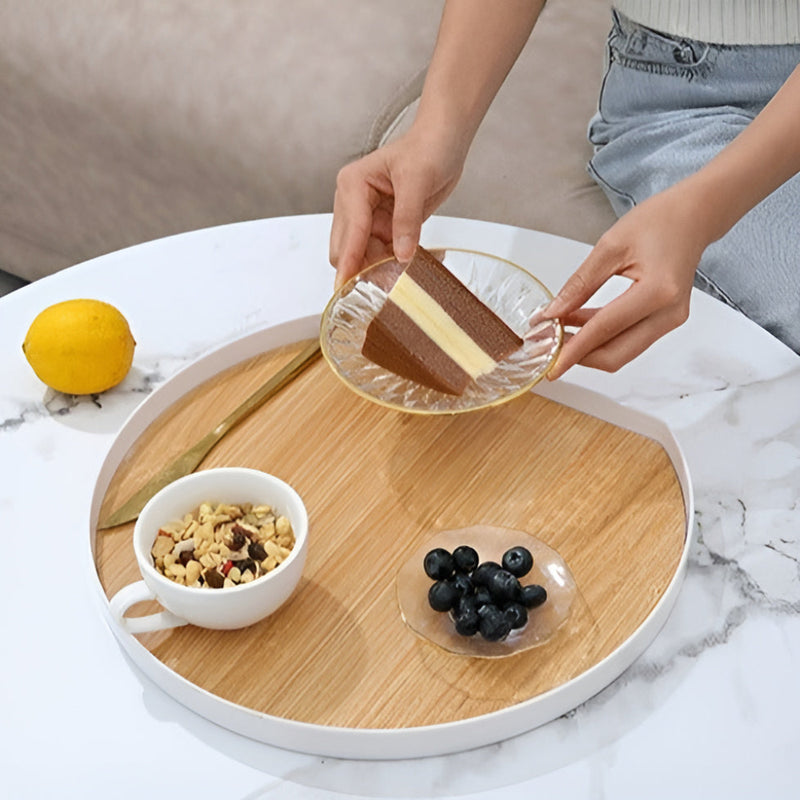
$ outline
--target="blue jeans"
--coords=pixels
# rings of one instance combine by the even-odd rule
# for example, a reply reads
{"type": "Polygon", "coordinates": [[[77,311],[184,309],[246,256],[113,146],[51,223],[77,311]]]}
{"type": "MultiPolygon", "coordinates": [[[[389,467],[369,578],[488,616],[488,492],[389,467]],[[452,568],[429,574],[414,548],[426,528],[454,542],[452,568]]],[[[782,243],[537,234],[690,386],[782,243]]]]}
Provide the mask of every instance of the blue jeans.
{"type": "MultiPolygon", "coordinates": [[[[588,170],[605,192],[619,216],[643,200],[701,168],[754,118],[800,62],[800,45],[758,46],[723,46],[667,36],[641,26],[616,13],[607,45],[607,65],[596,114],[589,125],[589,138],[595,149],[588,170]]],[[[736,308],[800,354],[800,175],[796,175],[747,214],[724,237],[710,246],[703,255],[694,285],[736,308]]]]}

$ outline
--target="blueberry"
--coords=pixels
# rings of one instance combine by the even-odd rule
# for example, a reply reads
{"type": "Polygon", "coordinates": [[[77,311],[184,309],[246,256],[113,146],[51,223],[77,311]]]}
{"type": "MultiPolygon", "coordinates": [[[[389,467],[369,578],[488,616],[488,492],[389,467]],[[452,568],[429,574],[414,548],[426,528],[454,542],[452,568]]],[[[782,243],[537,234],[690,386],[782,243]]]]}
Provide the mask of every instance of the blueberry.
{"type": "Polygon", "coordinates": [[[488,602],[477,605],[477,611],[478,615],[482,618],[495,614],[495,612],[499,612],[499,608],[492,602],[488,602]]]}
{"type": "Polygon", "coordinates": [[[506,637],[511,629],[511,624],[500,609],[492,606],[487,608],[487,611],[480,618],[479,630],[484,639],[488,641],[499,641],[506,637]]]}
{"type": "Polygon", "coordinates": [[[477,588],[474,594],[475,602],[477,606],[492,604],[493,600],[492,595],[488,588],[483,586],[477,588]]]}
{"type": "Polygon", "coordinates": [[[519,600],[526,608],[531,609],[535,608],[543,604],[547,598],[547,594],[546,590],[543,586],[536,584],[523,586],[520,591],[519,600]]]}
{"type": "Polygon", "coordinates": [[[489,576],[495,571],[501,568],[499,564],[490,561],[486,561],[478,565],[472,575],[473,583],[477,586],[486,585],[488,584],[489,576]]]}
{"type": "Polygon", "coordinates": [[[466,596],[474,594],[474,586],[469,576],[465,574],[457,572],[454,577],[449,580],[449,582],[454,588],[460,596],[466,596]]]}
{"type": "Polygon", "coordinates": [[[471,573],[479,564],[479,557],[477,551],[469,545],[461,545],[454,550],[452,555],[455,563],[455,568],[460,572],[467,574],[471,573]]]}
{"type": "Polygon", "coordinates": [[[532,569],[533,563],[533,558],[529,550],[521,545],[510,549],[505,552],[502,558],[502,567],[513,575],[519,578],[524,576],[532,569]]]}
{"type": "Polygon", "coordinates": [[[450,578],[454,574],[455,566],[452,555],[445,548],[435,548],[427,553],[424,559],[424,569],[426,574],[433,580],[444,580],[450,578]]]}
{"type": "Polygon", "coordinates": [[[495,601],[502,603],[510,602],[518,597],[521,588],[518,578],[513,575],[509,572],[503,569],[498,569],[493,572],[489,578],[488,587],[495,601]]]}
{"type": "Polygon", "coordinates": [[[506,618],[509,622],[512,630],[523,628],[527,624],[528,618],[527,609],[521,603],[513,602],[506,606],[503,613],[506,618]]]}
{"type": "Polygon", "coordinates": [[[477,613],[478,605],[475,600],[474,596],[466,595],[468,596],[461,596],[457,598],[453,606],[453,612],[454,616],[473,612],[477,613]]]}
{"type": "Polygon", "coordinates": [[[431,585],[428,594],[429,605],[436,611],[442,612],[449,611],[457,601],[458,595],[452,585],[445,581],[437,581],[431,585]]]}
{"type": "Polygon", "coordinates": [[[481,620],[474,606],[466,606],[453,616],[456,632],[463,636],[472,636],[478,632],[481,620]]]}

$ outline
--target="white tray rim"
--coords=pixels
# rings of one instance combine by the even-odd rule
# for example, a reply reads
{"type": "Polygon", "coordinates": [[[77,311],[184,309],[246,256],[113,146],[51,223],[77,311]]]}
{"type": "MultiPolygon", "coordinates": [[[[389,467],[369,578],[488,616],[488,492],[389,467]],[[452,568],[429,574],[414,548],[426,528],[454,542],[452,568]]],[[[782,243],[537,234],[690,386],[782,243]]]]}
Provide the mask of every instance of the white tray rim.
{"type": "Polygon", "coordinates": [[[597,664],[564,684],[521,703],[491,713],[449,723],[394,729],[354,728],[317,725],[264,714],[226,700],[194,684],[167,667],[113,619],[95,564],[95,532],[102,500],[119,465],[140,435],[165,409],[191,390],[220,372],[268,350],[319,335],[320,315],[313,315],[256,331],[235,341],[223,344],[180,370],[143,401],[126,419],[99,469],[90,506],[88,539],[91,579],[107,624],[134,665],[170,696],[199,715],[231,731],[263,743],[316,756],[371,760],[389,760],[443,755],[489,745],[539,727],[576,708],[618,678],[651,643],[669,617],[684,579],[694,535],[694,495],[687,463],[677,438],[663,421],[564,380],[540,383],[533,389],[535,393],[656,441],[663,447],[674,468],[683,496],[685,515],[684,547],[676,571],[656,606],[625,642],[597,664]]]}

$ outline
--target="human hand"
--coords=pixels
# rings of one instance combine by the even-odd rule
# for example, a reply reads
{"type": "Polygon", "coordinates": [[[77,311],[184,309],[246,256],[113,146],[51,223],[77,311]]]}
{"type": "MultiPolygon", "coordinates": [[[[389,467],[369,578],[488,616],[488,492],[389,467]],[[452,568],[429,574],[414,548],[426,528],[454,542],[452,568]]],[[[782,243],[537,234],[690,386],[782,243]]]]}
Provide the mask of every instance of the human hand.
{"type": "Polygon", "coordinates": [[[402,264],[410,260],[418,243],[422,224],[453,190],[461,174],[466,153],[442,136],[432,136],[412,129],[405,136],[342,168],[338,174],[330,242],[330,261],[337,271],[336,288],[370,263],[392,253],[402,264]]]}
{"type": "Polygon", "coordinates": [[[627,213],[608,230],[544,312],[546,318],[559,318],[565,327],[578,327],[577,333],[567,335],[561,353],[547,377],[555,380],[576,364],[613,372],[639,355],[663,335],[685,322],[688,317],[691,291],[695,272],[702,253],[711,240],[704,226],[703,217],[686,200],[677,185],[650,198],[627,213]],[[631,279],[631,285],[619,296],[601,308],[582,307],[613,274],[631,279]]]}

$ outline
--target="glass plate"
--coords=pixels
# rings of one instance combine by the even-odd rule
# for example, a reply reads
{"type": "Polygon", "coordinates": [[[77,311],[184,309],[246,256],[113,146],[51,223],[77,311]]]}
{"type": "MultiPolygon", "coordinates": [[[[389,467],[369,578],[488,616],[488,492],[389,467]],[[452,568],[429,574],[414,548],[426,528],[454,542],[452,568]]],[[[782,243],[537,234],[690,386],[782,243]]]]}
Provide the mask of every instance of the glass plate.
{"type": "Polygon", "coordinates": [[[366,328],[382,306],[403,268],[392,258],[376,263],[355,276],[334,294],[323,313],[321,325],[321,348],[324,356],[336,374],[356,393],[379,404],[405,411],[426,414],[459,413],[483,408],[505,402],[525,392],[543,378],[556,359],[563,339],[562,327],[557,320],[540,320],[540,312],[552,299],[552,294],[539,280],[522,268],[501,258],[471,250],[449,249],[432,251],[478,298],[504,320],[523,340],[523,346],[503,361],[490,373],[470,383],[462,395],[449,395],[398,376],[364,357],[361,352],[366,328]]]}
{"type": "Polygon", "coordinates": [[[397,597],[402,617],[406,624],[420,636],[450,652],[462,655],[491,658],[512,655],[546,644],[562,629],[568,634],[581,620],[575,620],[575,625],[565,625],[580,595],[574,577],[560,554],[538,538],[522,531],[487,525],[476,526],[440,532],[415,550],[398,571],[396,582],[397,597]],[[539,584],[547,590],[547,599],[543,605],[529,611],[529,620],[523,629],[512,631],[503,641],[485,641],[479,634],[469,637],[459,635],[449,614],[432,610],[428,602],[428,591],[433,581],[425,574],[423,566],[425,553],[436,547],[441,547],[451,552],[460,545],[468,545],[477,550],[481,562],[490,561],[501,562],[502,554],[511,547],[526,546],[535,560],[532,570],[519,581],[524,585],[539,584]]]}

